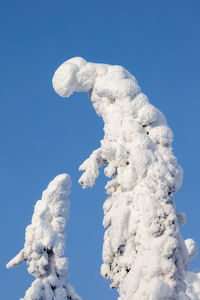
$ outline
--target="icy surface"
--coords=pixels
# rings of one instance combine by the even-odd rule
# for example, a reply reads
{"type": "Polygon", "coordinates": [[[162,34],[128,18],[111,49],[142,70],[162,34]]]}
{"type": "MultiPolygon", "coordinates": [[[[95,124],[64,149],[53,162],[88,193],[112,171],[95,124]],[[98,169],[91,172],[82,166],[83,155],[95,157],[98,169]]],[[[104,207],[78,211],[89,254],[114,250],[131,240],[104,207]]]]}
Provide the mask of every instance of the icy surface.
{"type": "Polygon", "coordinates": [[[65,238],[64,229],[69,216],[69,203],[68,196],[70,192],[71,182],[69,175],[65,174],[60,174],[53,181],[52,180],[42,195],[42,200],[37,201],[32,219],[32,223],[26,228],[26,232],[24,248],[7,264],[7,268],[15,267],[25,260],[27,264],[29,273],[36,277],[36,279],[26,293],[23,299],[26,300],[63,300],[67,299],[82,300],[75,292],[72,286],[68,283],[66,279],[68,275],[68,261],[66,257],[64,257],[65,245],[65,238]]]}
{"type": "Polygon", "coordinates": [[[182,183],[182,169],[178,164],[172,150],[173,133],[168,126],[164,115],[150,103],[147,97],[142,93],[134,76],[120,66],[90,63],[79,57],[75,57],[65,62],[56,71],[53,78],[53,87],[58,94],[63,97],[68,97],[74,92],[87,92],[98,115],[102,117],[105,123],[104,130],[105,134],[101,144],[80,167],[83,173],[79,181],[83,188],[92,187],[99,173],[98,169],[105,164],[104,174],[110,179],[105,187],[108,197],[104,204],[104,217],[103,224],[106,229],[103,248],[103,262],[100,273],[106,278],[111,280],[111,288],[118,288],[120,300],[195,299],[200,299],[199,291],[198,274],[189,273],[185,278],[185,272],[196,248],[190,240],[186,245],[179,232],[178,221],[182,224],[186,221],[184,214],[180,213],[176,216],[173,194],[178,191],[182,183]],[[188,290],[186,294],[186,282],[188,282],[188,290]],[[192,288],[194,281],[196,288],[192,288]]]}

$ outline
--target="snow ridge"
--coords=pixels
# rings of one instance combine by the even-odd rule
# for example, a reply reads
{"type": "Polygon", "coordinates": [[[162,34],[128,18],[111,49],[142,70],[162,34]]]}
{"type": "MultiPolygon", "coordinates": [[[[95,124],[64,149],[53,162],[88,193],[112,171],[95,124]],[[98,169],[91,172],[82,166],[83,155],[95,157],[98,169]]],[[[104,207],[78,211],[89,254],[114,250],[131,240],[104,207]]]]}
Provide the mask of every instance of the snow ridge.
{"type": "MultiPolygon", "coordinates": [[[[178,164],[172,150],[173,133],[168,126],[164,115],[150,103],[147,97],[142,93],[134,76],[122,67],[102,64],[88,63],[83,58],[77,57],[68,60],[59,67],[53,76],[53,87],[58,94],[63,97],[68,97],[74,92],[87,92],[97,113],[103,118],[105,124],[104,129],[105,134],[100,147],[92,152],[89,158],[80,166],[80,170],[84,172],[79,181],[83,188],[92,187],[99,173],[98,169],[106,164],[104,171],[109,180],[106,186],[108,197],[104,204],[104,217],[103,224],[106,229],[103,248],[103,263],[101,269],[101,274],[112,281],[111,288],[118,288],[120,300],[194,299],[200,298],[190,298],[186,291],[185,275],[191,256],[184,241],[180,235],[173,196],[181,186],[183,173],[181,168],[178,164]]],[[[179,220],[184,219],[182,214],[178,214],[179,220]]],[[[188,242],[189,248],[193,242],[188,242]]]]}
{"type": "Polygon", "coordinates": [[[64,231],[69,215],[69,204],[68,196],[70,192],[71,184],[71,180],[68,174],[60,174],[53,181],[52,180],[42,195],[42,200],[37,201],[32,219],[32,223],[26,228],[26,232],[24,248],[7,264],[7,268],[15,267],[25,260],[27,264],[29,273],[36,277],[36,279],[26,293],[23,299],[26,300],[37,300],[41,299],[48,300],[63,300],[67,299],[82,300],[75,292],[72,286],[68,283],[66,279],[68,275],[68,261],[66,257],[64,257],[65,245],[65,235],[64,231]]]}

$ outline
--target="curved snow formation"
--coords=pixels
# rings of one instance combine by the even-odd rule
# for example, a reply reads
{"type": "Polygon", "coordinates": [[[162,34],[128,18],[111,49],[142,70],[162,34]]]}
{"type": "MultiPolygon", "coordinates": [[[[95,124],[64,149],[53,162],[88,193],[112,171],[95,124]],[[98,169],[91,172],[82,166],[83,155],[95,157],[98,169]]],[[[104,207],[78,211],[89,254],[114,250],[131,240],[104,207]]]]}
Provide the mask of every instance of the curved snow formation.
{"type": "Polygon", "coordinates": [[[28,272],[32,275],[36,277],[36,279],[26,293],[23,299],[26,300],[38,300],[42,299],[47,300],[63,300],[67,299],[82,300],[75,292],[72,286],[68,283],[66,279],[68,275],[68,261],[66,257],[64,257],[65,245],[65,236],[64,229],[69,216],[69,203],[68,196],[70,192],[71,185],[71,181],[68,174],[60,174],[53,181],[52,180],[42,195],[42,200],[37,201],[32,219],[32,223],[26,228],[26,232],[24,248],[7,264],[7,268],[15,267],[25,260],[28,266],[28,272]]]}
{"type": "MultiPolygon", "coordinates": [[[[53,78],[53,87],[58,94],[63,97],[68,97],[74,92],[87,92],[98,115],[102,117],[105,123],[104,130],[105,134],[100,147],[92,152],[89,158],[80,166],[80,170],[84,172],[79,181],[83,188],[92,187],[99,173],[98,169],[105,164],[104,174],[110,178],[106,186],[108,197],[104,204],[104,217],[103,224],[107,229],[104,236],[103,255],[103,263],[101,269],[101,274],[112,281],[111,288],[118,288],[120,300],[195,299],[186,294],[186,285],[184,281],[184,275],[190,259],[189,251],[179,232],[173,197],[174,192],[178,191],[182,183],[182,170],[172,152],[173,133],[168,126],[165,116],[149,102],[147,96],[143,94],[134,76],[121,66],[90,63],[79,57],[64,62],[56,71],[53,78]]],[[[183,218],[183,214],[179,214],[179,219],[183,218]]]]}

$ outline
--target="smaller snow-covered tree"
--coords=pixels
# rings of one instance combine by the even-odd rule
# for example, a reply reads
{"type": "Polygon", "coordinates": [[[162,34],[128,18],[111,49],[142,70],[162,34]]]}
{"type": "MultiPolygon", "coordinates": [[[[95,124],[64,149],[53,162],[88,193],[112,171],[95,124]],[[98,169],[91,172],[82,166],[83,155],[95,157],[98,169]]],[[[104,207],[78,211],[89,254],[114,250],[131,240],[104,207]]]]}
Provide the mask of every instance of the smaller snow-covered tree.
{"type": "Polygon", "coordinates": [[[65,235],[64,231],[69,215],[69,203],[68,196],[70,192],[71,184],[70,176],[67,174],[60,174],[53,181],[52,180],[42,195],[42,200],[37,201],[32,219],[32,223],[26,228],[25,242],[24,247],[7,265],[7,268],[15,267],[25,260],[27,264],[29,273],[36,277],[36,279],[26,293],[23,299],[26,300],[62,300],[66,299],[81,300],[67,280],[68,272],[68,261],[66,257],[64,257],[65,245],[65,235]]]}

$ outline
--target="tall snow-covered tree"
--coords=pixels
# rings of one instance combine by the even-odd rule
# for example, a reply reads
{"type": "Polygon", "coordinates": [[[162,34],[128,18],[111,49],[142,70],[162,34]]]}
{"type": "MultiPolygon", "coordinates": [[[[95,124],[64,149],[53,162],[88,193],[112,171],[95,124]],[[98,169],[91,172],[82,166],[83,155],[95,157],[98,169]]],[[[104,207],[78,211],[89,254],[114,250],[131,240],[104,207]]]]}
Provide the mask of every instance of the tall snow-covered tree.
{"type": "Polygon", "coordinates": [[[90,63],[79,57],[68,60],[59,67],[53,76],[53,87],[58,94],[63,97],[68,97],[74,92],[87,92],[98,115],[102,117],[105,123],[104,130],[105,134],[98,149],[94,150],[88,159],[80,166],[80,170],[84,172],[79,181],[83,188],[92,187],[99,173],[99,168],[105,164],[104,174],[110,178],[106,186],[108,197],[103,206],[105,214],[103,224],[106,228],[103,247],[103,262],[100,273],[106,278],[111,280],[111,288],[118,288],[120,300],[200,299],[198,274],[186,272],[190,260],[196,253],[194,240],[184,241],[180,234],[178,220],[182,223],[184,222],[184,214],[176,215],[173,194],[178,191],[182,183],[182,169],[178,164],[172,150],[173,133],[168,126],[165,116],[149,102],[147,96],[143,94],[134,76],[121,66],[90,63]],[[194,287],[194,281],[196,285],[196,291],[194,287]]]}
{"type": "Polygon", "coordinates": [[[63,300],[68,299],[77,300],[81,300],[67,280],[68,272],[68,259],[64,256],[65,246],[65,235],[64,231],[69,215],[69,203],[68,196],[70,192],[71,185],[71,181],[68,174],[61,174],[52,180],[42,195],[42,200],[37,201],[32,219],[32,223],[26,228],[26,232],[24,248],[7,264],[7,268],[15,267],[24,261],[27,263],[29,273],[36,277],[30,288],[26,292],[23,300],[63,300]]]}

